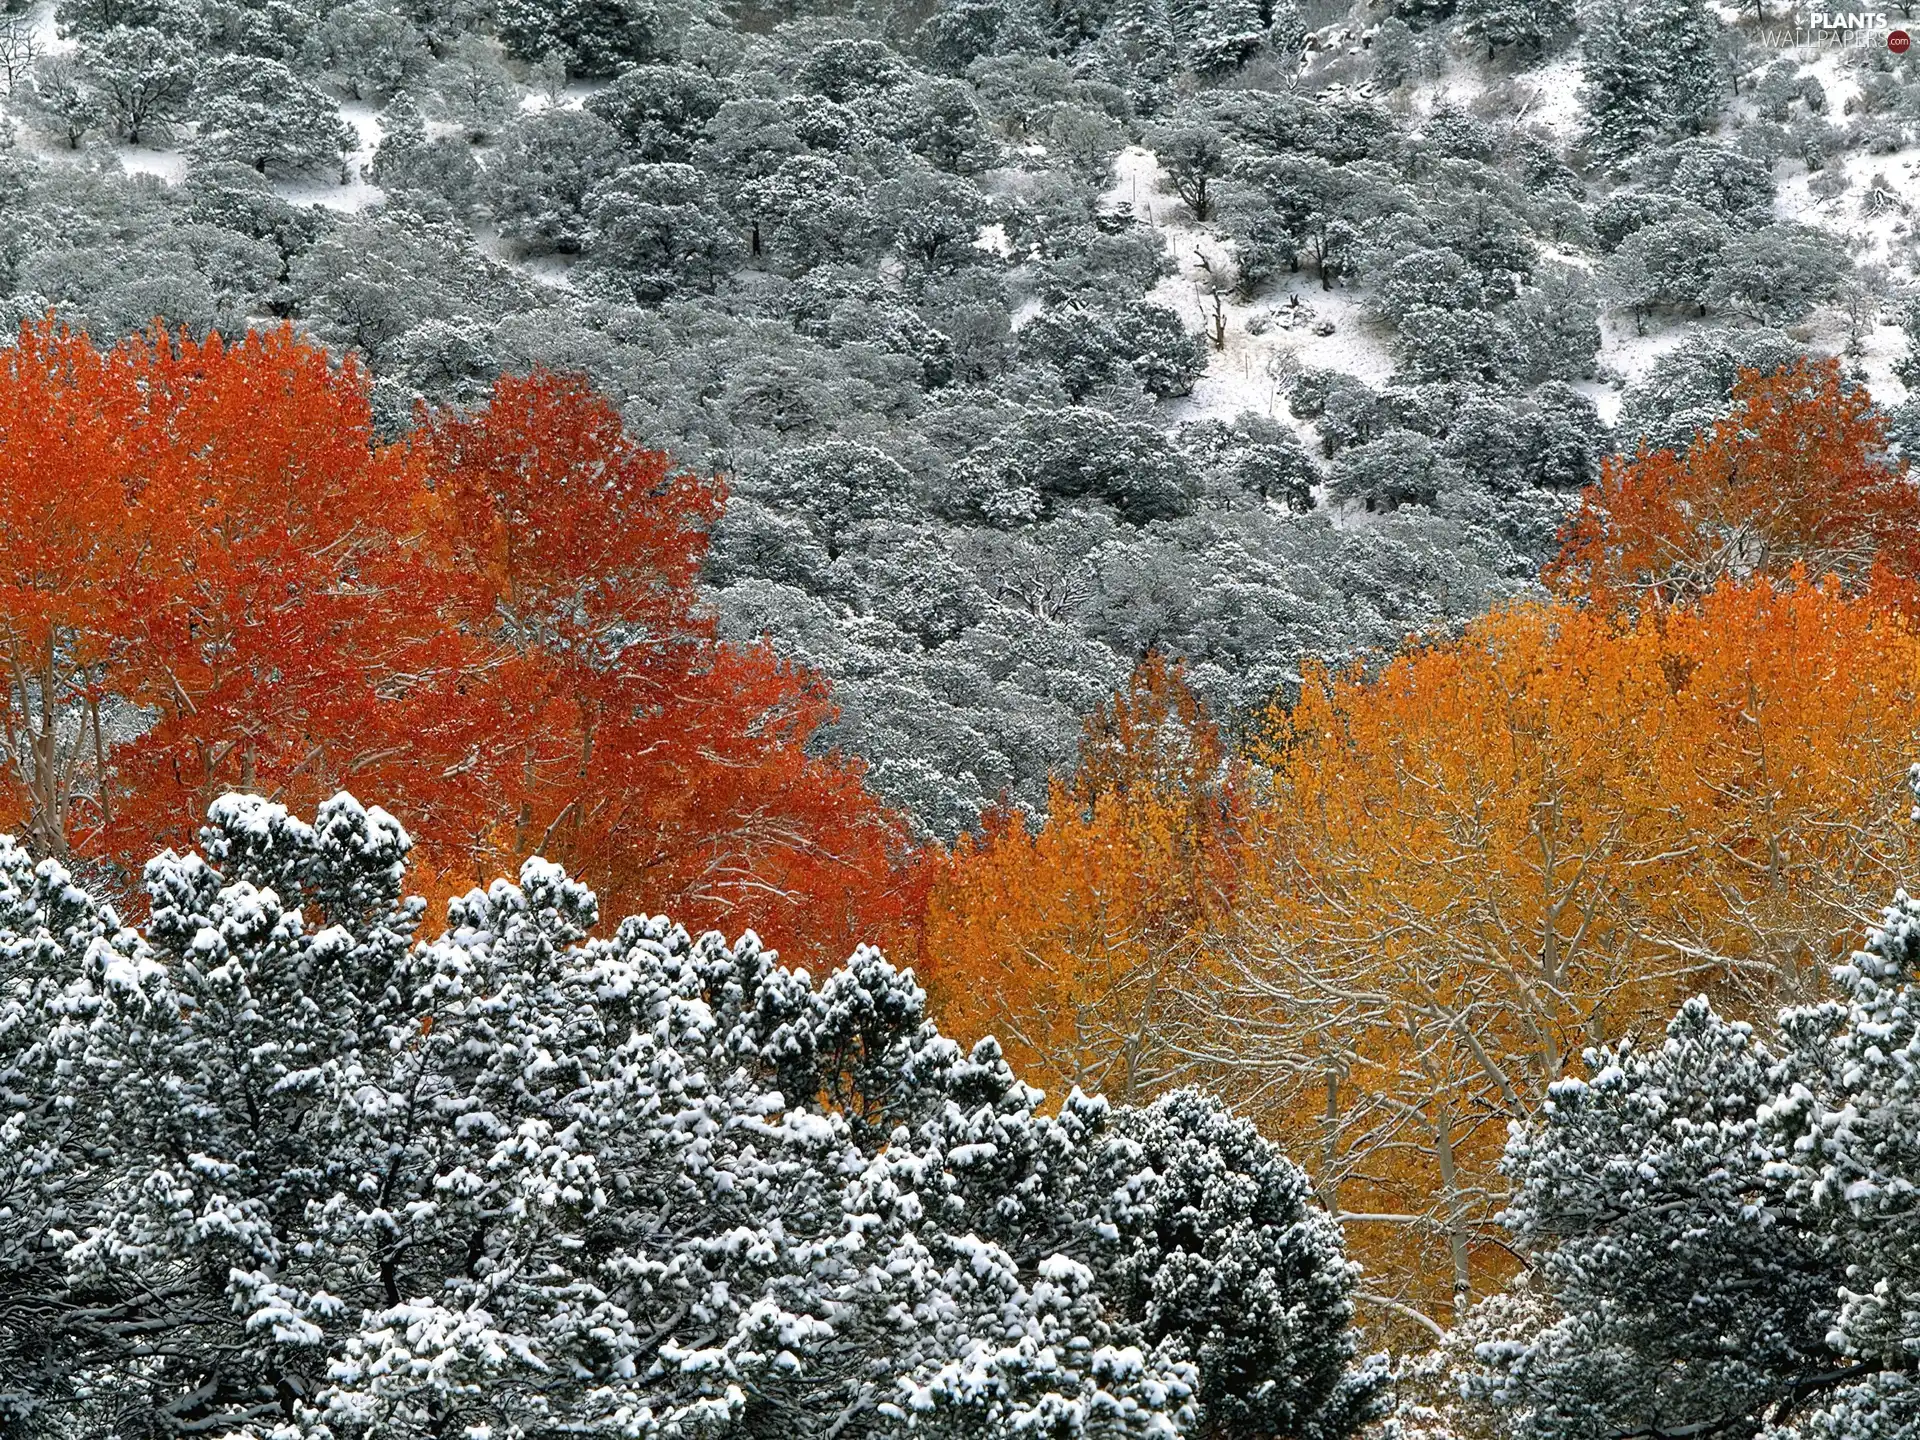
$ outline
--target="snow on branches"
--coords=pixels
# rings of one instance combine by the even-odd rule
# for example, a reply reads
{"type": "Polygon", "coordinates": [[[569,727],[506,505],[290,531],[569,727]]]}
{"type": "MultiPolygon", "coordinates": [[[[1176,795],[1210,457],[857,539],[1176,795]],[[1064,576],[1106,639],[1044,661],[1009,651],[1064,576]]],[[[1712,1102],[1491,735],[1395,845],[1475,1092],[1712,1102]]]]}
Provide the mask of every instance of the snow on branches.
{"type": "Polygon", "coordinates": [[[214,804],[197,854],[163,853],[145,869],[148,920],[132,927],[52,862],[0,841],[0,1431],[27,1435],[196,1434],[261,1437],[619,1435],[1180,1437],[1345,1437],[1379,1412],[1382,1368],[1355,1359],[1348,1301],[1354,1271],[1300,1171],[1216,1103],[1185,1091],[1137,1111],[1075,1093],[1051,1115],[987,1040],[965,1054],[926,1020],[919,986],[869,948],[820,981],[781,966],[750,931],[732,946],[651,917],[600,928],[594,894],[545,860],[452,902],[443,934],[421,937],[422,903],[405,895],[408,838],[392,817],[341,794],[307,823],[263,799],[232,794],[214,804]]]}
{"type": "Polygon", "coordinates": [[[1749,1025],[1720,1017],[1704,996],[1685,1003],[1658,1045],[1589,1051],[1590,1078],[1559,1081],[1539,1122],[1515,1129],[1506,1158],[1518,1188],[1508,1222],[1532,1255],[1535,1276],[1561,1313],[1530,1335],[1479,1346],[1478,1390],[1513,1411],[1511,1434],[1531,1440],[1640,1436],[1764,1435],[1770,1440],[1894,1440],[1920,1429],[1920,1257],[1920,978],[1920,903],[1900,891],[1860,950],[1834,969],[1837,998],[1782,1011],[1771,1047],[1749,1025]]]}

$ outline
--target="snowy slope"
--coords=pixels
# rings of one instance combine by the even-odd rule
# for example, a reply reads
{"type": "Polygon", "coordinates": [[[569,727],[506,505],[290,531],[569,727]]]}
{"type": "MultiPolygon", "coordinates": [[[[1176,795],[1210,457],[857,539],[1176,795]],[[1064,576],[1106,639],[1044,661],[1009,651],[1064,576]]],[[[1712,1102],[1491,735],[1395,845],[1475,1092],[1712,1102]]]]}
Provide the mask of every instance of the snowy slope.
{"type": "Polygon", "coordinates": [[[1129,205],[1159,233],[1177,272],[1159,281],[1149,298],[1180,315],[1192,333],[1207,336],[1208,365],[1191,396],[1168,406],[1171,421],[1229,417],[1249,411],[1286,421],[1312,442],[1312,428],[1290,416],[1283,398],[1288,382],[1304,367],[1343,371],[1380,385],[1395,367],[1379,327],[1365,318],[1353,291],[1323,290],[1310,275],[1290,276],[1285,284],[1265,286],[1249,301],[1233,294],[1233,245],[1208,227],[1194,224],[1185,205],[1166,187],[1164,172],[1152,152],[1132,145],[1116,159],[1113,180],[1101,202],[1110,211],[1129,205]],[[1223,344],[1214,344],[1216,302],[1224,324],[1223,344]]]}

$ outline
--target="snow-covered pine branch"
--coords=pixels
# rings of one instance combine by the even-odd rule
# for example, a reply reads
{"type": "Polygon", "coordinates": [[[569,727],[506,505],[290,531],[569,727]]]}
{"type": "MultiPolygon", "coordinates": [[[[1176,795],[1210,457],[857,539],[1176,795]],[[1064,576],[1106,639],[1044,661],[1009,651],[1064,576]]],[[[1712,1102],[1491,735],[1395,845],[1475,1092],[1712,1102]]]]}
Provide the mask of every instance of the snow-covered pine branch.
{"type": "Polygon", "coordinates": [[[10,1436],[759,1436],[1346,1437],[1379,1411],[1383,1369],[1355,1358],[1349,1261],[1302,1173],[1218,1103],[1184,1091],[1134,1111],[1076,1093],[1051,1115],[987,1040],[967,1054],[928,1023],[914,978],[865,948],[821,982],[785,968],[754,938],[690,937],[662,916],[601,927],[590,891],[543,860],[452,903],[445,932],[421,939],[422,902],[405,897],[407,836],[389,814],[337,795],[309,825],[268,801],[236,794],[215,804],[198,854],[162,854],[145,871],[150,918],[140,927],[6,840],[0,848],[0,1432],[10,1436]]]}
{"type": "Polygon", "coordinates": [[[1511,1410],[1509,1433],[1524,1440],[1764,1434],[1770,1440],[1896,1440],[1920,1427],[1920,1305],[1920,1086],[1920,903],[1899,891],[1862,949],[1834,969],[1835,999],[1781,1011],[1771,1046],[1748,1024],[1722,1018],[1704,996],[1685,1003],[1658,1044],[1589,1051],[1589,1078],[1559,1081],[1540,1120],[1514,1128],[1506,1159],[1517,1188],[1508,1222],[1532,1256],[1534,1285],[1559,1313],[1525,1335],[1480,1345],[1474,1389],[1511,1410]]]}

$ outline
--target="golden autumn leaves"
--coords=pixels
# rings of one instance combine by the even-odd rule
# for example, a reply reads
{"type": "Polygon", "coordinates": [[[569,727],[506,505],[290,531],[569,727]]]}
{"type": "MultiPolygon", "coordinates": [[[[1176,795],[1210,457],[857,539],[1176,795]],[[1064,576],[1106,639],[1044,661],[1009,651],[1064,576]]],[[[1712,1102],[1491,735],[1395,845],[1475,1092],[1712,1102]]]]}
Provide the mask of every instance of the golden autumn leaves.
{"type": "Polygon", "coordinates": [[[1742,379],[1734,413],[1688,450],[1615,462],[1568,526],[1548,600],[1511,606],[1374,669],[1309,671],[1293,705],[1276,705],[1229,758],[1173,673],[1151,661],[1120,706],[1160,717],[1124,742],[1134,772],[1103,757],[1091,728],[1086,762],[1037,835],[1006,825],[961,850],[933,894],[926,939],[934,991],[956,1032],[995,1030],[1052,1083],[1130,1088],[1200,1078],[1255,1114],[1308,1166],[1384,1296],[1440,1316],[1511,1269],[1496,1221],[1504,1192],[1496,1167],[1509,1121],[1527,1117],[1588,1043],[1657,1030],[1680,998],[1703,989],[1736,1010],[1814,992],[1840,945],[1916,867],[1903,773],[1920,754],[1920,639],[1910,618],[1916,515],[1912,482],[1885,458],[1884,425],[1828,364],[1742,379]]]}
{"type": "Polygon", "coordinates": [[[1915,747],[1920,648],[1911,626],[1869,597],[1763,580],[1714,590],[1695,607],[1619,620],[1591,606],[1520,606],[1482,619],[1457,642],[1393,662],[1377,679],[1322,677],[1277,727],[1213,1012],[1215,1061],[1270,1091],[1281,1069],[1298,1072],[1275,1118],[1312,1144],[1325,1194],[1347,1211],[1394,1217],[1353,1226],[1356,1248],[1371,1258],[1425,1248],[1429,1287],[1483,1289],[1482,1264],[1500,1265],[1494,1220],[1503,1191],[1493,1172],[1509,1120],[1525,1118],[1585,1044],[1655,1032],[1683,996],[1704,990],[1737,1011],[1814,991],[1844,938],[1910,873],[1916,854],[1901,779],[1915,747]]]}
{"type": "Polygon", "coordinates": [[[1063,1095],[1073,1084],[1123,1102],[1148,1098],[1187,1068],[1168,1040],[1182,1022],[1209,940],[1231,916],[1244,796],[1220,736],[1170,664],[1150,655],[1125,690],[1087,721],[1077,776],[1054,781],[1047,820],[1034,834],[1018,812],[988,816],[980,836],[962,839],[931,887],[920,966],[948,1031],[968,1038],[993,1032],[1018,1070],[1063,1095]]]}

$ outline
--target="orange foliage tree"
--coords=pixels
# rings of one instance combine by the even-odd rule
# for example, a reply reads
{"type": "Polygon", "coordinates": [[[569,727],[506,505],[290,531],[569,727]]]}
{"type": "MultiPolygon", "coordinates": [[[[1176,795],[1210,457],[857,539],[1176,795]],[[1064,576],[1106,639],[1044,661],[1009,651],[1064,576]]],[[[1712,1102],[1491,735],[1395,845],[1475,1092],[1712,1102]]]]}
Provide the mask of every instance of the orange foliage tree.
{"type": "Polygon", "coordinates": [[[1212,1058],[1216,1080],[1294,1144],[1332,1208],[1350,1218],[1350,1243],[1394,1301],[1441,1314],[1507,1268],[1495,1222],[1504,1193],[1496,1168],[1509,1121],[1526,1119],[1585,1044],[1656,1031],[1682,996],[1704,988],[1734,1007],[1804,994],[1835,956],[1832,937],[1852,934],[1914,866],[1903,774],[1920,741],[1920,639],[1908,617],[1837,586],[1760,582],[1711,590],[1697,605],[1618,622],[1592,606],[1531,603],[1489,614],[1458,640],[1397,659],[1376,676],[1318,674],[1289,713],[1275,713],[1241,859],[1233,932],[1220,938],[1208,1040],[1187,1047],[1212,1058]]]}
{"type": "Polygon", "coordinates": [[[1310,672],[1297,705],[1272,711],[1244,774],[1217,761],[1183,767],[1154,737],[1180,733],[1177,674],[1146,671],[1091,729],[1076,782],[1059,785],[1039,833],[1011,817],[959,849],[934,891],[927,931],[936,1001],[957,1033],[997,1033],[1030,1071],[1129,1095],[1188,1076],[1212,1083],[1266,1123],[1315,1173],[1325,1204],[1348,1219],[1350,1248],[1372,1269],[1370,1298],[1435,1321],[1512,1268],[1495,1219],[1505,1200],[1497,1165],[1510,1121],[1528,1119],[1586,1044],[1657,1031],[1683,995],[1704,988],[1737,1010],[1809,994],[1848,936],[1914,868],[1904,772],[1919,748],[1920,499],[1867,396],[1819,361],[1739,379],[1733,412],[1688,447],[1612,461],[1568,525],[1547,578],[1562,600],[1510,607],[1371,673],[1310,672]]]}
{"type": "Polygon", "coordinates": [[[1650,598],[1666,604],[1696,598],[1726,579],[1787,576],[1794,568],[1860,582],[1876,564],[1896,576],[1920,578],[1920,492],[1887,450],[1887,422],[1865,391],[1845,382],[1834,359],[1803,361],[1771,375],[1742,370],[1735,387],[1733,412],[1697,437],[1684,454],[1663,450],[1610,459],[1562,534],[1563,548],[1545,576],[1555,589],[1612,604],[1650,598]]]}
{"type": "Polygon", "coordinates": [[[1176,667],[1156,654],[1141,662],[1126,687],[1086,722],[1076,776],[1052,785],[1048,813],[1036,833],[1017,811],[990,816],[983,835],[963,838],[928,898],[923,974],[945,1030],[966,1040],[994,1034],[1019,1069],[1059,1097],[1074,1085],[1124,1101],[1138,1100],[1186,1068],[1173,1041],[1211,932],[1231,907],[1236,788],[1226,746],[1176,667]]]}
{"type": "Polygon", "coordinates": [[[374,442],[364,373],[282,330],[231,343],[137,336],[106,351],[44,323],[0,356],[0,627],[7,668],[4,715],[11,822],[39,852],[124,871],[158,845],[186,840],[214,794],[244,787],[302,807],[345,785],[396,810],[420,840],[424,863],[450,891],[538,850],[600,886],[611,908],[667,909],[695,924],[757,924],[797,955],[837,959],[856,939],[901,940],[917,920],[920,881],[906,830],[863,791],[857,767],[805,754],[805,739],[830,712],[823,686],[762,649],[723,645],[697,603],[695,576],[724,496],[627,438],[614,411],[580,381],[548,375],[503,380],[475,413],[434,415],[407,442],[374,442]]]}

